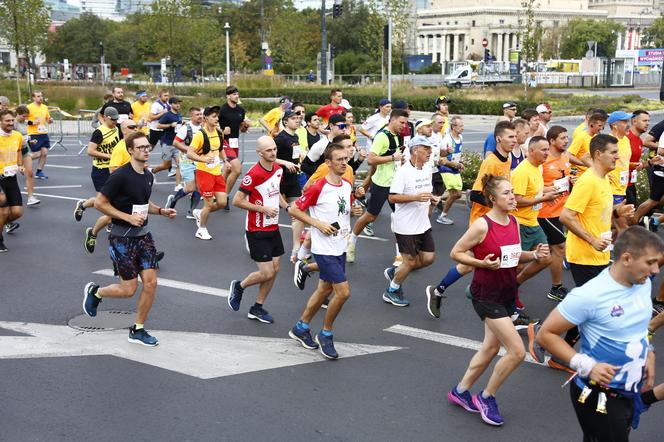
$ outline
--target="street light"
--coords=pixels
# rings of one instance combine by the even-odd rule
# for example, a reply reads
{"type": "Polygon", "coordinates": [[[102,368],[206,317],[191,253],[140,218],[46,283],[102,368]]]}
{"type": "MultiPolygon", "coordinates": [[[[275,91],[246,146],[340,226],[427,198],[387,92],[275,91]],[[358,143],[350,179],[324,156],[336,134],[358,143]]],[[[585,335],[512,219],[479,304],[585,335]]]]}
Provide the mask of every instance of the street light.
{"type": "Polygon", "coordinates": [[[228,87],[230,84],[230,55],[229,38],[230,24],[227,22],[225,22],[224,27],[224,29],[226,33],[226,81],[228,87]]]}

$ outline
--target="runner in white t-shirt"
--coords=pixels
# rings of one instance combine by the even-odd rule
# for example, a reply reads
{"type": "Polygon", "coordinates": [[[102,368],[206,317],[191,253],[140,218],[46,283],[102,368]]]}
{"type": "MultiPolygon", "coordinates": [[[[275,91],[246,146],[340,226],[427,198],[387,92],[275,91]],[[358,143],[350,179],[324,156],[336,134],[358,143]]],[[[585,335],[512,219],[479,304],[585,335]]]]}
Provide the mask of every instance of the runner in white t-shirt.
{"type": "Polygon", "coordinates": [[[410,144],[411,159],[405,162],[395,173],[394,178],[390,187],[388,200],[396,206],[391,226],[396,238],[398,248],[403,260],[399,267],[392,266],[385,269],[384,274],[390,283],[382,296],[384,301],[400,307],[409,306],[409,301],[404,299],[401,286],[411,271],[426,267],[433,263],[435,256],[434,243],[429,215],[432,204],[436,205],[440,198],[432,195],[431,168],[429,162],[433,145],[428,137],[421,135],[413,137],[410,144]]]}
{"type": "Polygon", "coordinates": [[[166,90],[161,90],[159,93],[159,99],[152,104],[148,118],[149,120],[149,142],[154,147],[160,140],[163,130],[158,128],[159,120],[163,115],[170,111],[170,104],[168,103],[170,96],[169,92],[166,90]]]}

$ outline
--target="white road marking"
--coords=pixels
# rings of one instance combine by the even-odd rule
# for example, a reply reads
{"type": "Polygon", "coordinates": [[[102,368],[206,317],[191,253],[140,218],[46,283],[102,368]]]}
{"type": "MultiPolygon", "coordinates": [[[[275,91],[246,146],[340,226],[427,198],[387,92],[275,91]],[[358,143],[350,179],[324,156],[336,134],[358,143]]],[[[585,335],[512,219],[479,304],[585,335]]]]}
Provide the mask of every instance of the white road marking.
{"type": "MultiPolygon", "coordinates": [[[[385,331],[440,343],[453,346],[477,351],[481,348],[482,342],[460,337],[426,330],[397,324],[383,330],[385,331]]],[[[543,365],[534,360],[530,354],[527,351],[525,361],[531,363],[538,365],[543,365]]],[[[499,352],[501,356],[505,354],[504,348],[501,348],[499,352]]]]}
{"type": "Polygon", "coordinates": [[[56,165],[49,163],[48,162],[48,167],[51,168],[73,169],[80,169],[83,167],[81,166],[74,166],[60,165],[56,165]]]}
{"type": "MultiPolygon", "coordinates": [[[[127,330],[88,333],[73,329],[67,326],[31,323],[7,322],[2,321],[0,328],[31,335],[27,337],[0,336],[0,359],[10,359],[110,355],[203,379],[209,379],[238,374],[318,362],[322,362],[325,358],[317,351],[307,350],[291,339],[269,338],[239,335],[197,333],[178,331],[149,330],[160,341],[158,346],[149,348],[127,342],[127,330]]],[[[402,347],[382,346],[335,342],[336,348],[342,358],[400,350],[402,347]]]]}
{"type": "MultiPolygon", "coordinates": [[[[44,197],[49,197],[59,199],[70,200],[75,201],[84,200],[88,198],[83,198],[69,197],[56,195],[39,193],[35,193],[32,195],[44,197]]],[[[27,196],[27,192],[21,192],[22,194],[26,194],[27,196]]]]}
{"type": "MultiPolygon", "coordinates": [[[[229,297],[229,291],[225,289],[221,289],[197,284],[184,282],[158,277],[157,280],[158,285],[177,289],[186,291],[200,293],[225,298],[229,297]]],[[[93,274],[114,277],[113,269],[103,269],[93,272],[93,274]]]]}
{"type": "MultiPolygon", "coordinates": [[[[378,237],[371,237],[364,235],[360,235],[357,237],[377,241],[386,242],[390,241],[389,239],[378,237]]],[[[292,226],[288,224],[278,224],[280,227],[292,229],[292,226]]]]}
{"type": "MultiPolygon", "coordinates": [[[[55,185],[53,186],[34,186],[34,189],[55,189],[74,188],[82,188],[82,185],[55,185]]],[[[26,187],[23,188],[26,189],[26,187]]]]}

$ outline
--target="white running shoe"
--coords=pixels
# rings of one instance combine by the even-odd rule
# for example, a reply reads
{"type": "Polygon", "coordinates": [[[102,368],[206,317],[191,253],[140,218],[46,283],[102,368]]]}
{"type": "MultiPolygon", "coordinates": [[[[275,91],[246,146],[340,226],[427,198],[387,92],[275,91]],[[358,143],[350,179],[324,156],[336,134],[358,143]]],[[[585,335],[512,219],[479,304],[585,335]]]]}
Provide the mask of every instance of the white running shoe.
{"type": "Polygon", "coordinates": [[[168,174],[168,177],[175,177],[176,175],[176,171],[174,167],[168,174]]]}
{"type": "Polygon", "coordinates": [[[176,194],[179,190],[184,189],[184,186],[181,184],[177,184],[174,188],[174,192],[176,192],[176,194]]]}
{"type": "Polygon", "coordinates": [[[352,242],[349,240],[347,245],[346,256],[346,262],[349,263],[354,263],[355,261],[355,253],[356,245],[352,242]]]}
{"type": "Polygon", "coordinates": [[[200,229],[201,226],[200,225],[201,209],[194,209],[192,212],[193,215],[196,222],[197,227],[200,229]]]}
{"type": "Polygon", "coordinates": [[[28,206],[36,205],[40,203],[40,200],[33,196],[32,196],[28,198],[27,203],[28,206]]]}
{"type": "Polygon", "coordinates": [[[440,224],[446,225],[450,225],[454,224],[454,221],[445,215],[443,215],[441,214],[440,216],[436,218],[436,222],[440,224]]]}
{"type": "Polygon", "coordinates": [[[199,239],[206,240],[211,240],[212,238],[207,229],[207,228],[202,227],[204,228],[198,228],[195,234],[195,237],[199,239]]]}

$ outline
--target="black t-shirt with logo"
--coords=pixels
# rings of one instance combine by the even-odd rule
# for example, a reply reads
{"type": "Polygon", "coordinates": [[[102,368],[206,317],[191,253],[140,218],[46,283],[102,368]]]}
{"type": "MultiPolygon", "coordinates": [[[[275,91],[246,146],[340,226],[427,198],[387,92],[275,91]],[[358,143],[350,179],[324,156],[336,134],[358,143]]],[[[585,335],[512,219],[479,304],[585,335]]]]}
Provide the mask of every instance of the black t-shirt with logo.
{"type": "Polygon", "coordinates": [[[221,108],[219,116],[219,125],[222,130],[226,127],[229,127],[231,131],[230,135],[227,135],[226,138],[239,138],[239,131],[240,123],[244,121],[246,112],[240,105],[236,105],[234,108],[225,103],[221,108]]]}
{"type": "MultiPolygon", "coordinates": [[[[111,174],[102,188],[101,192],[109,201],[114,208],[127,214],[132,214],[136,206],[143,206],[149,204],[154,177],[149,171],[145,170],[142,174],[136,172],[130,162],[119,168],[111,174]]],[[[127,227],[132,228],[130,224],[123,220],[112,218],[113,226],[127,227]]],[[[147,217],[143,226],[143,234],[147,233],[146,227],[148,223],[147,217]]],[[[126,236],[140,236],[136,234],[129,234],[126,236]]]]}

